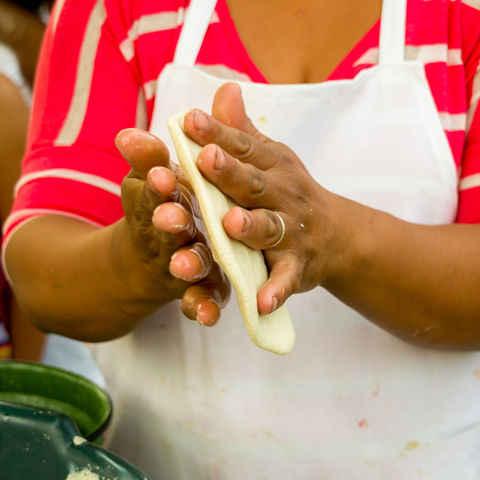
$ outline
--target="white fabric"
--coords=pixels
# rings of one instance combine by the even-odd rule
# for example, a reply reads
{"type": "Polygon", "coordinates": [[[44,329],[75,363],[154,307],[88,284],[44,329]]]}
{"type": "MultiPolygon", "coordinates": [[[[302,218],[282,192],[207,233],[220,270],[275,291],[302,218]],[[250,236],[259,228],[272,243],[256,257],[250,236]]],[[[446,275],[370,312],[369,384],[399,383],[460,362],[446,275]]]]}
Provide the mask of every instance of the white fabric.
{"type": "Polygon", "coordinates": [[[102,387],[105,387],[105,380],[93,357],[87,344],[68,338],[59,335],[47,334],[43,355],[41,361],[42,364],[53,366],[71,371],[84,377],[102,387]]]}
{"type": "Polygon", "coordinates": [[[192,66],[195,62],[197,55],[202,43],[204,35],[207,29],[216,4],[216,0],[204,0],[201,2],[191,2],[187,11],[183,29],[177,45],[174,57],[174,63],[192,66]]]}
{"type": "MultiPolygon", "coordinates": [[[[293,297],[287,302],[298,337],[292,354],[280,358],[252,346],[232,298],[216,328],[206,329],[184,318],[176,301],[164,308],[131,335],[101,347],[98,354],[114,397],[115,417],[109,434],[110,448],[133,461],[154,479],[291,480],[402,480],[420,478],[427,480],[480,480],[480,355],[476,353],[445,353],[412,346],[383,331],[318,287],[315,291],[293,297]]],[[[428,225],[453,222],[457,203],[457,181],[454,161],[420,63],[403,61],[403,56],[361,72],[355,79],[308,85],[268,85],[240,82],[248,112],[261,131],[293,148],[319,183],[332,191],[410,221],[428,225]]],[[[163,139],[173,152],[165,122],[170,115],[197,106],[209,111],[214,92],[223,81],[188,65],[171,64],[160,74],[151,130],[163,139]]],[[[401,14],[382,16],[382,32],[404,25],[405,2],[401,14]]],[[[400,44],[384,49],[396,56],[405,35],[393,35],[400,44]]],[[[384,10],[390,12],[397,0],[384,0],[384,10]]]]}
{"type": "Polygon", "coordinates": [[[404,54],[406,11],[407,0],[397,0],[395,1],[384,2],[382,9],[382,20],[384,25],[388,25],[388,28],[384,28],[380,30],[379,51],[379,64],[390,63],[401,63],[404,59],[404,54]]]}

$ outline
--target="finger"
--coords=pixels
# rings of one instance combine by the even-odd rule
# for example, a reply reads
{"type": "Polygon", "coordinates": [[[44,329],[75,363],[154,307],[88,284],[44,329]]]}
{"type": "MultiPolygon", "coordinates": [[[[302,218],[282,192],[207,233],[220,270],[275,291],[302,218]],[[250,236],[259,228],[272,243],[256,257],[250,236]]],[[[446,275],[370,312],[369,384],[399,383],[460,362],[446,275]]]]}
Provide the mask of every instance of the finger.
{"type": "Polygon", "coordinates": [[[282,259],[275,263],[272,268],[267,282],[262,287],[257,294],[257,302],[259,314],[268,314],[274,311],[284,304],[290,295],[298,292],[300,287],[299,279],[301,278],[302,269],[297,257],[293,255],[284,255],[282,259]]]}
{"type": "Polygon", "coordinates": [[[152,217],[152,222],[155,228],[163,234],[164,242],[172,246],[177,247],[191,242],[196,236],[198,232],[195,223],[191,214],[181,203],[168,202],[160,205],[154,210],[152,217]]]}
{"type": "Polygon", "coordinates": [[[182,299],[182,312],[189,318],[195,320],[204,325],[210,326],[216,324],[220,316],[220,311],[229,299],[230,291],[230,285],[225,275],[219,268],[217,264],[212,265],[212,271],[208,278],[203,282],[195,284],[188,288],[185,292],[182,299]]]}
{"type": "Polygon", "coordinates": [[[275,164],[275,159],[270,150],[267,148],[268,144],[258,140],[244,132],[238,129],[224,125],[217,120],[198,109],[194,109],[186,114],[184,121],[184,129],[186,134],[194,141],[200,145],[204,146],[210,143],[217,144],[228,153],[242,162],[251,163],[263,170],[270,168],[275,164]]]}
{"type": "Polygon", "coordinates": [[[218,320],[220,316],[220,311],[226,304],[230,296],[230,283],[225,274],[216,263],[212,263],[212,270],[206,279],[189,287],[185,292],[182,299],[182,310],[185,315],[192,320],[196,320],[205,325],[214,325],[218,320]]]}
{"type": "Polygon", "coordinates": [[[216,324],[220,317],[220,308],[212,298],[209,290],[205,287],[195,285],[188,288],[183,296],[181,309],[185,316],[191,320],[195,320],[199,323],[205,326],[212,326],[216,324]]]}
{"type": "Polygon", "coordinates": [[[278,190],[274,182],[275,179],[268,183],[264,179],[265,175],[263,171],[250,164],[244,164],[225,152],[215,145],[207,145],[200,152],[197,158],[196,164],[202,174],[212,183],[218,187],[221,191],[241,205],[249,208],[260,204],[268,208],[273,205],[272,201],[277,195],[278,190]]]}
{"type": "Polygon", "coordinates": [[[130,128],[120,131],[115,140],[116,145],[123,158],[131,165],[132,169],[131,176],[145,179],[150,169],[156,166],[170,167],[169,153],[167,148],[161,140],[150,133],[139,129],[130,128]]]}
{"type": "Polygon", "coordinates": [[[285,229],[285,222],[280,213],[265,209],[247,210],[238,207],[234,207],[227,212],[222,221],[224,229],[230,237],[240,241],[253,249],[262,250],[273,248],[281,247],[284,241],[285,229]]]}
{"type": "Polygon", "coordinates": [[[130,221],[134,221],[142,223],[146,223],[150,222],[154,209],[160,204],[167,201],[178,201],[181,197],[181,193],[174,175],[170,170],[164,167],[154,167],[148,172],[146,181],[136,177],[125,177],[122,183],[122,203],[126,217],[130,221]]]}
{"type": "Polygon", "coordinates": [[[154,167],[147,172],[146,185],[148,187],[148,191],[147,195],[151,196],[157,200],[157,204],[161,201],[171,200],[172,201],[178,201],[181,194],[179,185],[178,185],[176,176],[172,171],[165,167],[154,167]]]}
{"type": "Polygon", "coordinates": [[[246,113],[240,86],[232,82],[227,82],[220,86],[215,94],[212,109],[212,116],[220,122],[226,125],[240,130],[260,141],[265,142],[270,142],[270,139],[257,130],[253,123],[246,113]]]}
{"type": "Polygon", "coordinates": [[[203,279],[209,275],[211,271],[213,263],[213,259],[209,250],[205,244],[197,242],[192,245],[177,250],[171,258],[169,269],[170,273],[175,277],[182,280],[190,282],[197,282],[203,279]]]}
{"type": "MultiPolygon", "coordinates": [[[[170,170],[164,167],[153,167],[148,173],[144,188],[144,192],[148,205],[150,205],[152,211],[160,204],[167,201],[179,203],[185,207],[191,213],[195,203],[193,198],[194,194],[189,184],[182,179],[178,179],[176,175],[170,170]]],[[[134,181],[141,182],[139,179],[131,179],[134,181]]]]}

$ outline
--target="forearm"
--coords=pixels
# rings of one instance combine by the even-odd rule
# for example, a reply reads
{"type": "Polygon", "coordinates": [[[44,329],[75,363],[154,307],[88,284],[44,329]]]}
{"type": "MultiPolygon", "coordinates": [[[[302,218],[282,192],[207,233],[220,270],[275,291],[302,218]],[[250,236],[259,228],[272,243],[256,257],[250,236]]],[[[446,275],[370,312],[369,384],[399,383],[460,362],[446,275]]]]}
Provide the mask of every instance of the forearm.
{"type": "Polygon", "coordinates": [[[5,262],[17,299],[38,327],[44,330],[87,341],[101,341],[119,337],[136,327],[145,316],[168,301],[168,288],[149,288],[142,276],[143,264],[128,243],[128,235],[120,230],[125,229],[123,220],[104,228],[97,228],[71,218],[60,216],[44,216],[32,220],[13,233],[5,251],[5,262]]]}
{"type": "Polygon", "coordinates": [[[19,309],[17,302],[12,297],[12,305],[10,311],[11,339],[12,347],[12,358],[17,360],[34,361],[41,361],[45,342],[45,335],[35,327],[25,313],[19,309]]]}
{"type": "Polygon", "coordinates": [[[480,225],[458,225],[426,226],[407,223],[385,213],[363,206],[334,195],[336,205],[331,215],[341,215],[342,221],[335,237],[340,239],[327,268],[328,273],[322,283],[326,288],[344,302],[384,329],[409,342],[432,348],[455,350],[475,350],[480,348],[480,225]]]}

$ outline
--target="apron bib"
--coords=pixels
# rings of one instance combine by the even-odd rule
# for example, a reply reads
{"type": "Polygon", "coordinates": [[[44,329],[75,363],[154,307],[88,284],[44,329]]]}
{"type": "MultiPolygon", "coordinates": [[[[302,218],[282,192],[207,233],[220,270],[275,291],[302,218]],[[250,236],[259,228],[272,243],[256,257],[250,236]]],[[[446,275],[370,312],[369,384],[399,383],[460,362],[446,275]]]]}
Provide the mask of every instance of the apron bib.
{"type": "MultiPolygon", "coordinates": [[[[184,318],[176,301],[161,309],[140,328],[122,339],[102,345],[98,352],[116,408],[108,446],[134,462],[155,480],[243,480],[247,479],[400,480],[419,478],[434,480],[480,480],[480,355],[476,353],[445,353],[414,347],[384,332],[319,287],[310,292],[292,297],[287,303],[298,336],[292,354],[282,358],[256,348],[248,338],[234,295],[215,328],[204,328],[184,318]]],[[[352,80],[330,81],[318,84],[272,85],[240,82],[248,114],[263,133],[292,147],[318,182],[331,191],[414,223],[441,224],[454,222],[457,203],[457,179],[454,161],[429,88],[422,63],[404,61],[406,0],[385,0],[382,14],[379,64],[360,73],[352,80]]],[[[158,79],[151,131],[164,140],[174,154],[166,123],[168,116],[197,106],[209,112],[214,92],[224,81],[193,66],[215,5],[215,0],[192,0],[176,51],[174,62],[165,67],[158,79]]]]}

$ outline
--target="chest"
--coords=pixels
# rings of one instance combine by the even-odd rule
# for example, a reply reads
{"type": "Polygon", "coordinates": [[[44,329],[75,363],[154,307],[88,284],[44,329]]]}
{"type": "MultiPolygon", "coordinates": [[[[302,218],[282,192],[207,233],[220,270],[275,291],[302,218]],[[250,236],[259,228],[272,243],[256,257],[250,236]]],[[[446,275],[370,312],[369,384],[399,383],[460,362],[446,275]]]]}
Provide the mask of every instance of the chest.
{"type": "Polygon", "coordinates": [[[253,61],[270,83],[310,83],[324,81],[349,52],[363,37],[380,17],[381,11],[381,0],[344,0],[340,2],[333,0],[301,0],[293,2],[282,0],[227,0],[231,16],[240,37],[253,61]]]}

